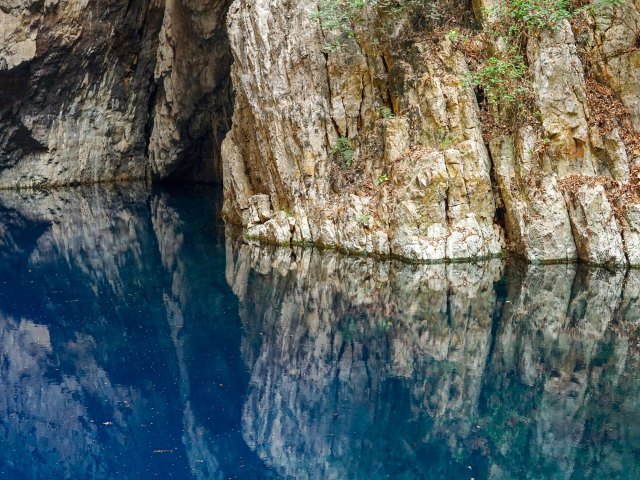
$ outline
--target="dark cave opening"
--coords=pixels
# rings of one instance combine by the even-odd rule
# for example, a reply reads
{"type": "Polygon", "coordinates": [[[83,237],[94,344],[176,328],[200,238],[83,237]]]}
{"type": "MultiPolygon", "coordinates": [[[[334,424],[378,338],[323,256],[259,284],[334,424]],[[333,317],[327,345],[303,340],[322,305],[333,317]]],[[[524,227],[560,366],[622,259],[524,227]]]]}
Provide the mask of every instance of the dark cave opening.
{"type": "Polygon", "coordinates": [[[226,17],[231,0],[216,0],[208,2],[200,2],[196,5],[186,2],[166,6],[165,16],[171,15],[171,31],[166,34],[164,26],[160,33],[160,50],[164,47],[163,40],[167,42],[173,56],[168,67],[160,59],[154,75],[155,95],[149,113],[152,128],[147,139],[150,146],[149,153],[153,181],[176,183],[180,182],[222,184],[221,144],[230,128],[233,111],[233,95],[230,74],[232,59],[226,27],[226,17]]]}

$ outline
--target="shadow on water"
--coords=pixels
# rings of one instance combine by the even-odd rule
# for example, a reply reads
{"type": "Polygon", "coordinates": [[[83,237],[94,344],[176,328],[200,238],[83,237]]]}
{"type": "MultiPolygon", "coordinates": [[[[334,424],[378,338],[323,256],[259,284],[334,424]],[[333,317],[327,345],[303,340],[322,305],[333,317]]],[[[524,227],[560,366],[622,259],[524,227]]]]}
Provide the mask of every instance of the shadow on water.
{"type": "Polygon", "coordinates": [[[257,247],[226,236],[219,217],[220,197],[204,188],[150,190],[129,184],[123,189],[96,187],[41,193],[3,192],[0,196],[0,435],[0,477],[13,479],[274,478],[319,479],[569,479],[640,478],[640,359],[638,340],[626,327],[640,320],[640,271],[611,272],[572,265],[522,266],[495,260],[476,264],[410,265],[332,253],[257,247]]]}

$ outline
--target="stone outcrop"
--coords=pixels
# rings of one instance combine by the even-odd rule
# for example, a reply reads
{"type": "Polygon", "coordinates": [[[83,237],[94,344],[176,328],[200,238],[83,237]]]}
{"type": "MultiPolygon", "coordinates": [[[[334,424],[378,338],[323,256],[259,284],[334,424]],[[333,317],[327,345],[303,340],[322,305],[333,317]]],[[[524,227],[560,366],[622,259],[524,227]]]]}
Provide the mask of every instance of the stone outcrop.
{"type": "Polygon", "coordinates": [[[129,179],[223,182],[225,221],[243,228],[247,236],[272,244],[314,244],[354,252],[426,261],[495,257],[510,251],[533,262],[580,260],[597,264],[638,265],[636,208],[640,203],[640,82],[638,48],[640,13],[633,1],[605,2],[559,16],[552,28],[532,28],[520,46],[527,72],[519,78],[529,93],[528,113],[505,123],[506,106],[489,102],[487,89],[473,79],[480,57],[507,51],[506,40],[487,33],[501,31],[494,0],[477,0],[468,5],[436,5],[444,11],[413,13],[408,9],[372,15],[367,26],[353,22],[352,31],[328,27],[316,18],[327,2],[309,0],[293,3],[282,0],[84,0],[0,1],[0,188],[53,186],[129,179]]]}
{"type": "Polygon", "coordinates": [[[556,175],[551,173],[535,177],[536,162],[532,151],[535,141],[534,133],[529,129],[522,129],[518,135],[501,137],[491,141],[490,146],[499,189],[505,211],[505,226],[516,249],[530,261],[554,260],[569,261],[577,259],[577,253],[573,237],[570,220],[563,196],[559,189],[556,175]]]}
{"type": "MultiPolygon", "coordinates": [[[[630,173],[640,152],[633,139],[637,125],[636,51],[632,40],[633,22],[624,20],[639,15],[632,1],[618,8],[583,12],[574,24],[562,19],[555,28],[530,35],[525,53],[528,63],[538,125],[519,126],[507,133],[491,133],[481,94],[470,87],[470,58],[453,37],[419,29],[400,13],[395,15],[392,27],[376,38],[375,24],[347,39],[311,20],[318,3],[234,0],[228,20],[229,36],[234,59],[232,77],[237,101],[232,128],[223,145],[226,219],[244,227],[247,235],[271,243],[311,242],[350,251],[397,256],[414,260],[437,260],[489,256],[506,251],[505,245],[531,261],[581,260],[592,263],[637,264],[634,246],[623,248],[621,224],[604,213],[616,210],[601,190],[614,182],[639,184],[630,173]],[[629,116],[604,125],[586,78],[612,87],[611,107],[629,116]],[[578,178],[592,190],[587,196],[600,198],[602,209],[590,216],[588,229],[575,207],[578,195],[567,181],[578,178]],[[349,152],[347,166],[340,152],[348,138],[349,152]],[[262,214],[255,215],[258,202],[262,214]]],[[[496,18],[482,18],[482,11],[491,11],[491,2],[477,2],[474,8],[485,29],[492,30],[496,18]]],[[[505,48],[499,39],[486,48],[505,48]]]]}
{"type": "Polygon", "coordinates": [[[503,239],[501,229],[494,224],[495,208],[490,177],[491,164],[483,138],[474,91],[463,81],[468,71],[463,56],[446,43],[440,46],[418,41],[405,52],[395,55],[375,45],[348,39],[340,49],[327,53],[322,45],[329,40],[310,16],[316,5],[309,1],[294,3],[263,1],[234,1],[229,14],[229,34],[234,60],[232,76],[236,97],[233,126],[223,145],[226,219],[248,227],[248,235],[272,242],[312,242],[349,251],[399,256],[415,260],[436,260],[490,256],[500,253],[503,239]],[[357,157],[352,166],[340,165],[331,153],[339,139],[350,139],[357,157]],[[251,204],[267,196],[269,201],[263,217],[255,217],[251,204]],[[383,110],[398,112],[394,118],[384,118],[383,110]],[[278,212],[286,212],[287,220],[278,212]]]}
{"type": "Polygon", "coordinates": [[[602,185],[598,185],[594,187],[586,186],[579,187],[576,192],[570,193],[568,202],[575,242],[580,258],[595,264],[621,264],[625,262],[623,242],[610,205],[602,185]]]}

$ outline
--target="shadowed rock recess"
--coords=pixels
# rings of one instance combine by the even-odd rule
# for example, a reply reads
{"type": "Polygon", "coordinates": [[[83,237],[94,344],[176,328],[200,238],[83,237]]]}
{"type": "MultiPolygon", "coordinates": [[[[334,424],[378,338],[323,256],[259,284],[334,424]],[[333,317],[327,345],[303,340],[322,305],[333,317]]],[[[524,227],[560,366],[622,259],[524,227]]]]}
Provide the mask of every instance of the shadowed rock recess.
{"type": "Polygon", "coordinates": [[[477,81],[483,51],[499,59],[511,55],[496,6],[513,4],[491,0],[381,3],[402,6],[372,19],[370,25],[329,26],[312,15],[328,11],[331,0],[103,0],[0,0],[0,187],[44,186],[142,178],[160,181],[172,178],[224,183],[224,219],[245,229],[246,235],[267,243],[312,243],[349,251],[425,261],[491,257],[510,251],[532,261],[580,261],[611,265],[640,265],[640,49],[640,11],[631,0],[595,2],[592,7],[539,13],[555,22],[535,27],[518,23],[522,35],[516,43],[524,70],[515,86],[527,86],[526,114],[506,121],[509,104],[488,101],[490,81],[477,81]]]}
{"type": "Polygon", "coordinates": [[[161,180],[178,177],[203,181],[220,181],[219,144],[227,130],[231,106],[229,76],[230,57],[225,31],[226,0],[128,0],[46,0],[0,0],[0,187],[52,186],[150,177],[161,180]]]}

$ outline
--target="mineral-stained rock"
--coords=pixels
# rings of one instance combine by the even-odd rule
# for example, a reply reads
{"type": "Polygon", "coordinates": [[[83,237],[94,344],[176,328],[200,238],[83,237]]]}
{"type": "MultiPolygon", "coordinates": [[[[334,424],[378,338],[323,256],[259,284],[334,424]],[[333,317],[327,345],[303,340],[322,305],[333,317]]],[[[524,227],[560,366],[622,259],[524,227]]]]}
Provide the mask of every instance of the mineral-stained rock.
{"type": "Polygon", "coordinates": [[[610,264],[619,265],[627,263],[623,242],[610,204],[608,200],[603,186],[598,184],[594,186],[582,185],[574,192],[567,193],[567,204],[569,208],[569,214],[576,246],[580,259],[586,262],[596,264],[610,264]]]}
{"type": "Polygon", "coordinates": [[[640,52],[637,47],[640,18],[640,11],[636,2],[625,1],[613,8],[612,6],[596,11],[596,14],[589,18],[593,32],[585,40],[586,46],[593,64],[596,74],[616,91],[621,101],[628,109],[636,129],[640,129],[640,52]]]}
{"type": "Polygon", "coordinates": [[[545,133],[551,141],[549,162],[550,168],[561,176],[580,173],[587,175],[595,175],[598,171],[589,143],[588,109],[583,67],[578,55],[572,31],[568,21],[563,20],[556,29],[545,30],[538,38],[534,36],[528,44],[527,56],[532,63],[533,86],[545,133]]]}
{"type": "Polygon", "coordinates": [[[225,172],[225,215],[228,221],[249,226],[248,235],[269,238],[282,229],[280,217],[266,220],[264,226],[248,224],[251,209],[243,198],[268,194],[273,210],[286,212],[291,219],[293,241],[312,242],[356,252],[394,255],[415,260],[435,260],[489,256],[501,253],[502,231],[494,225],[495,207],[491,193],[490,162],[482,137],[475,96],[464,80],[467,70],[465,59],[448,44],[440,47],[418,42],[403,52],[392,54],[374,45],[350,39],[339,49],[326,53],[323,49],[326,33],[309,17],[316,5],[309,1],[294,3],[237,0],[231,7],[228,28],[234,59],[232,74],[236,97],[233,126],[222,147],[225,172]],[[334,147],[339,137],[349,138],[353,149],[353,163],[340,165],[334,147]],[[379,112],[384,108],[397,114],[385,117],[379,112]]]}
{"type": "MultiPolygon", "coordinates": [[[[388,43],[376,41],[360,30],[353,38],[341,39],[339,48],[326,48],[335,38],[335,32],[325,31],[309,18],[317,4],[312,0],[292,4],[262,0],[235,0],[227,23],[234,60],[232,71],[236,99],[233,126],[223,145],[223,166],[230,177],[225,183],[225,215],[228,221],[249,227],[249,235],[269,239],[281,220],[264,219],[264,227],[246,221],[253,216],[246,199],[258,195],[268,195],[273,212],[283,211],[292,218],[292,238],[358,252],[398,256],[415,260],[455,259],[495,255],[504,249],[503,236],[510,240],[516,252],[533,261],[575,260],[579,255],[559,182],[568,176],[605,177],[622,182],[629,181],[631,155],[628,129],[601,127],[591,111],[584,65],[579,54],[584,37],[576,38],[568,20],[561,20],[555,28],[542,29],[528,40],[526,52],[538,126],[519,128],[491,140],[492,160],[483,139],[478,104],[483,94],[468,87],[469,70],[464,57],[450,39],[425,43],[416,36],[410,41],[394,42],[396,34],[413,28],[400,14],[388,43]],[[349,160],[345,164],[336,148],[339,139],[349,142],[349,160]]],[[[587,234],[592,250],[608,250],[604,237],[587,234]]],[[[626,263],[620,252],[605,260],[610,263],[626,263]]],[[[492,18],[478,18],[491,28],[492,18]]],[[[474,5],[478,17],[484,5],[474,5]]],[[[601,218],[602,230],[610,219],[601,218]]],[[[498,40],[495,49],[505,48],[498,40]]]]}
{"type": "Polygon", "coordinates": [[[622,227],[622,231],[625,249],[628,261],[633,266],[640,266],[640,204],[635,203],[625,206],[623,214],[622,227]]]}
{"type": "MultiPolygon", "coordinates": [[[[370,26],[355,22],[353,32],[326,29],[316,16],[326,5],[318,0],[291,2],[283,0],[45,0],[0,0],[0,187],[45,186],[146,178],[157,182],[173,178],[224,183],[224,218],[261,242],[318,244],[348,251],[424,261],[488,257],[503,254],[507,243],[530,261],[584,260],[626,263],[619,250],[613,255],[608,236],[594,233],[614,228],[609,219],[592,214],[589,230],[580,229],[577,217],[571,230],[568,211],[576,213],[574,194],[563,200],[560,187],[567,177],[581,176],[608,186],[632,181],[633,164],[640,158],[637,136],[640,114],[637,38],[640,15],[632,0],[577,10],[567,19],[546,19],[555,25],[531,29],[522,52],[528,71],[522,80],[530,116],[502,117],[512,106],[493,104],[487,91],[472,75],[480,57],[507,53],[507,39],[477,33],[479,28],[501,31],[494,0],[475,0],[443,14],[462,29],[445,32],[401,8],[389,24],[388,12],[371,13],[370,26]]],[[[634,257],[633,228],[626,219],[626,257],[634,257]]]]}
{"type": "Polygon", "coordinates": [[[514,245],[515,251],[531,261],[558,260],[573,260],[578,258],[571,230],[571,226],[564,199],[558,187],[556,174],[550,173],[543,175],[537,174],[535,158],[531,152],[534,147],[534,141],[531,131],[524,129],[516,136],[511,135],[495,139],[490,143],[496,178],[505,208],[507,233],[514,245]]]}

